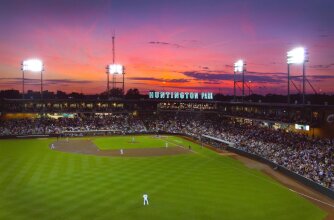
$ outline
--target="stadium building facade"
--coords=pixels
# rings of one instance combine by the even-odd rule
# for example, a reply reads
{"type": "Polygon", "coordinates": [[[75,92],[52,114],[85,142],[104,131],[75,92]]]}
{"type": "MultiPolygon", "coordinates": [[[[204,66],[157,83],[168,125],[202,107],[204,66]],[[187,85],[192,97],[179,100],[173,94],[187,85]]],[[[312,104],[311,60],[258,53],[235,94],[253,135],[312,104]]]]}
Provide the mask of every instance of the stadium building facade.
{"type": "Polygon", "coordinates": [[[287,104],[252,102],[232,102],[214,101],[216,100],[204,98],[212,96],[210,94],[198,95],[204,99],[184,99],[160,98],[160,93],[158,98],[150,98],[134,100],[122,99],[111,99],[107,100],[91,99],[52,99],[48,100],[32,99],[5,99],[1,100],[1,116],[2,120],[17,118],[51,117],[55,118],[62,117],[75,117],[78,115],[107,114],[130,114],[136,117],[148,117],[161,114],[168,112],[175,114],[181,114],[186,113],[187,116],[200,117],[218,117],[233,122],[249,124],[276,129],[283,129],[292,132],[297,132],[306,134],[311,136],[328,137],[334,137],[334,106],[330,105],[313,105],[287,104]]]}

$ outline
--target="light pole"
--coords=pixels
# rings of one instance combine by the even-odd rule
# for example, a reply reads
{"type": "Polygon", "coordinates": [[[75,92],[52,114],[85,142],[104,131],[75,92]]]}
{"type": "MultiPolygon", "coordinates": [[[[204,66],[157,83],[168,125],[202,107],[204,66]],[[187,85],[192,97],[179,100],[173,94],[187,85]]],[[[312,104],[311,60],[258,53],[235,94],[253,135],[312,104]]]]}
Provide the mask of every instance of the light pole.
{"type": "Polygon", "coordinates": [[[109,70],[109,66],[106,67],[107,81],[107,96],[109,99],[110,89],[110,85],[109,74],[110,76],[109,70]]]}
{"type": "Polygon", "coordinates": [[[42,61],[38,59],[27,59],[29,60],[24,60],[21,65],[22,75],[22,97],[24,100],[25,86],[25,71],[38,72],[40,72],[41,76],[40,80],[41,82],[41,99],[43,99],[43,77],[44,65],[42,61]]]}
{"type": "Polygon", "coordinates": [[[306,62],[308,62],[308,54],[305,48],[301,47],[297,47],[299,48],[295,48],[287,52],[288,80],[288,104],[290,104],[290,83],[292,76],[291,78],[290,71],[290,65],[293,64],[302,64],[302,75],[293,77],[302,77],[302,103],[305,104],[306,83],[306,62]]]}
{"type": "Polygon", "coordinates": [[[247,85],[248,89],[248,95],[250,98],[251,89],[251,85],[252,81],[248,81],[247,85]]]}
{"type": "Polygon", "coordinates": [[[24,99],[25,89],[24,85],[25,81],[25,77],[23,67],[23,63],[21,64],[22,68],[21,66],[22,74],[22,99],[24,99]]]}
{"type": "Polygon", "coordinates": [[[236,100],[236,87],[238,82],[242,82],[242,101],[244,100],[245,90],[245,78],[244,76],[246,63],[242,60],[238,60],[238,61],[234,63],[234,100],[236,100]],[[236,80],[236,73],[242,73],[242,80],[240,81],[236,80]]]}
{"type": "Polygon", "coordinates": [[[113,76],[112,79],[112,89],[115,89],[117,84],[120,83],[122,84],[122,92],[124,96],[124,90],[125,80],[124,82],[125,67],[123,65],[117,64],[111,64],[109,65],[108,65],[106,69],[107,69],[107,85],[108,95],[109,93],[109,75],[111,74],[113,76]],[[122,75],[122,82],[116,81],[116,75],[122,75]]]}

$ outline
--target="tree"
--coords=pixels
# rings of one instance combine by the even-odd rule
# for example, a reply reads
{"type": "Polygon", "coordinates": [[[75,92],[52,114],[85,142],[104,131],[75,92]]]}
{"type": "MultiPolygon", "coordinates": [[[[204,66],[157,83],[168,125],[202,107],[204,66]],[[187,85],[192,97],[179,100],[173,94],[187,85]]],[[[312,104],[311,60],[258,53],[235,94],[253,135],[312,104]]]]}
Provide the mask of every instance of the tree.
{"type": "Polygon", "coordinates": [[[107,91],[102,92],[100,95],[100,97],[104,99],[107,98],[119,98],[123,97],[123,90],[120,88],[113,88],[109,90],[109,94],[107,91]]]}
{"type": "Polygon", "coordinates": [[[59,99],[66,99],[67,98],[67,94],[65,92],[61,91],[58,90],[56,93],[56,97],[59,99]]]}
{"type": "Polygon", "coordinates": [[[15,99],[21,98],[22,96],[18,90],[14,90],[13,89],[9,90],[4,90],[0,91],[0,98],[4,98],[15,99]]]}
{"type": "Polygon", "coordinates": [[[126,94],[125,97],[127,99],[140,99],[141,96],[139,90],[136,88],[132,88],[134,89],[129,89],[126,94]]]}

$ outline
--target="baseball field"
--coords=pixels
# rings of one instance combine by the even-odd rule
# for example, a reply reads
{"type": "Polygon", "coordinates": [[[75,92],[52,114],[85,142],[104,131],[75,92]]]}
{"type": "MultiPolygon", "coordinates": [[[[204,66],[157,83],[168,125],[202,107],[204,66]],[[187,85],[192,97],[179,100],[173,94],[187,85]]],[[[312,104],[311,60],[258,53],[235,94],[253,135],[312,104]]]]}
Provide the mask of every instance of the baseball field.
{"type": "Polygon", "coordinates": [[[254,169],[247,168],[244,164],[228,156],[221,155],[213,151],[180,137],[172,136],[157,137],[148,135],[144,136],[93,137],[61,139],[50,138],[40,139],[0,140],[0,219],[188,219],[323,219],[328,215],[308,200],[291,191],[268,176],[254,169]],[[149,198],[149,206],[143,206],[143,194],[147,194],[149,198]]]}

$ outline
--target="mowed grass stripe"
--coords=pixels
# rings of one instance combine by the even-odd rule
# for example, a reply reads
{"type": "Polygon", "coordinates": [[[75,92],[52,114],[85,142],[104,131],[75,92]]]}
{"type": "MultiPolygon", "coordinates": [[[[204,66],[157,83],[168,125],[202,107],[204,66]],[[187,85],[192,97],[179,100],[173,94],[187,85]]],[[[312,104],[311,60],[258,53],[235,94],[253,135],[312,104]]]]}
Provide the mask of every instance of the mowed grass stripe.
{"type": "MultiPolygon", "coordinates": [[[[139,148],[156,148],[165,147],[167,142],[160,138],[158,138],[152,135],[136,136],[137,135],[132,136],[130,135],[128,136],[123,136],[105,137],[101,137],[92,139],[93,143],[97,145],[100,149],[104,150],[111,149],[120,149],[139,148]],[[133,141],[134,138],[134,143],[133,141]]],[[[174,147],[178,144],[174,144],[168,143],[169,148],[170,147],[174,147]]]]}
{"type": "MultiPolygon", "coordinates": [[[[322,219],[326,214],[306,200],[294,194],[278,184],[273,180],[257,171],[249,169],[239,162],[227,157],[223,157],[198,145],[178,137],[168,137],[171,141],[180,142],[187,148],[189,143],[197,154],[141,158],[113,158],[74,154],[52,151],[47,147],[53,140],[0,141],[0,167],[4,172],[0,172],[0,181],[4,187],[8,184],[15,183],[11,189],[2,193],[0,199],[0,219],[322,219]],[[148,193],[151,205],[147,207],[142,206],[142,193],[148,193]],[[7,167],[13,175],[6,174],[7,167]],[[6,168],[1,161],[8,163],[6,168]]],[[[124,140],[132,140],[130,135],[124,140]]],[[[163,147],[165,142],[160,140],[163,147]]],[[[99,139],[94,136],[94,141],[99,139]]]]}

